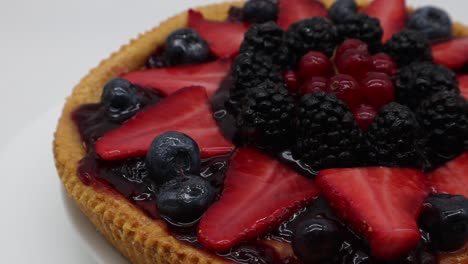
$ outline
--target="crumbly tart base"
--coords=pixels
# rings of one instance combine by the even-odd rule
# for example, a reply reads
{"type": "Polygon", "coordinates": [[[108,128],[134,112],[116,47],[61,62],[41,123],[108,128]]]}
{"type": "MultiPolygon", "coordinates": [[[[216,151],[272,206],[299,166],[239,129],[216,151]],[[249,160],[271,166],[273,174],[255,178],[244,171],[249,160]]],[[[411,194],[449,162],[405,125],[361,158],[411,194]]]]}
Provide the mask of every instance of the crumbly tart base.
{"type": "MultiPolygon", "coordinates": [[[[134,264],[190,264],[230,263],[230,261],[186,245],[172,237],[167,230],[166,225],[163,221],[151,219],[122,196],[99,191],[82,183],[78,177],[77,172],[79,162],[86,154],[78,131],[71,117],[71,112],[82,104],[95,103],[99,101],[103,86],[106,82],[122,73],[140,69],[157,46],[163,44],[168,34],[174,30],[187,25],[187,14],[185,12],[168,20],[157,27],[137,37],[88,73],[75,88],[66,103],[56,131],[53,147],[58,173],[68,194],[93,223],[97,229],[101,233],[126,257],[134,264]]],[[[214,20],[224,20],[227,16],[228,10],[232,5],[241,6],[243,1],[217,4],[199,8],[206,18],[214,20]]],[[[441,260],[442,264],[468,263],[468,248],[464,251],[444,256],[441,260]]],[[[457,23],[455,27],[456,35],[468,35],[468,29],[457,23]]],[[[330,6],[333,0],[323,0],[326,6],[330,6]]],[[[365,5],[366,1],[357,1],[361,5],[365,5]]]]}

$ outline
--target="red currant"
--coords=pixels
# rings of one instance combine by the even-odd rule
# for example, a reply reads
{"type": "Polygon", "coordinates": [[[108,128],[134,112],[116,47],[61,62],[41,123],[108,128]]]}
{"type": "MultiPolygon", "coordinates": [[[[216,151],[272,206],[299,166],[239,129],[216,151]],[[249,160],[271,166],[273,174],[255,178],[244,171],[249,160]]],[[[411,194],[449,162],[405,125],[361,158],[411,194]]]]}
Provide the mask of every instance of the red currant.
{"type": "Polygon", "coordinates": [[[354,117],[357,123],[361,129],[366,133],[369,127],[372,123],[377,114],[377,112],[372,106],[366,105],[359,105],[353,112],[354,117]]]}
{"type": "Polygon", "coordinates": [[[282,74],[286,85],[290,92],[294,93],[298,93],[300,92],[301,84],[298,77],[294,71],[290,70],[287,71],[282,74]]]}
{"type": "Polygon", "coordinates": [[[366,102],[371,105],[377,109],[379,109],[383,106],[395,100],[395,89],[392,81],[389,76],[383,73],[374,72],[370,72],[367,76],[362,82],[362,87],[364,94],[366,102]]]}
{"type": "Polygon", "coordinates": [[[337,63],[337,68],[340,73],[350,75],[354,77],[358,80],[362,80],[371,69],[372,65],[372,61],[370,56],[367,51],[355,50],[347,50],[342,56],[338,58],[337,63]]]}
{"type": "Polygon", "coordinates": [[[301,90],[302,90],[302,94],[306,94],[313,93],[319,91],[326,91],[327,89],[328,82],[327,78],[316,76],[318,77],[313,77],[308,80],[303,86],[301,90]]]}
{"type": "Polygon", "coordinates": [[[379,53],[372,56],[372,70],[376,72],[381,72],[386,74],[390,76],[394,75],[397,72],[398,68],[396,63],[392,58],[392,57],[387,54],[383,53],[379,53]]]}
{"type": "Polygon", "coordinates": [[[362,90],[359,84],[356,79],[349,75],[339,74],[330,79],[328,83],[327,92],[333,94],[340,99],[346,103],[350,109],[353,109],[363,102],[363,95],[362,90]]]}
{"type": "Polygon", "coordinates": [[[307,80],[314,76],[331,77],[334,73],[334,69],[332,63],[328,57],[322,53],[313,51],[311,51],[302,57],[299,63],[299,68],[298,72],[300,79],[307,80]]]}
{"type": "Polygon", "coordinates": [[[346,51],[351,50],[358,50],[366,52],[368,52],[368,45],[364,42],[360,40],[356,39],[347,39],[340,45],[336,51],[335,57],[337,61],[346,51]]]}

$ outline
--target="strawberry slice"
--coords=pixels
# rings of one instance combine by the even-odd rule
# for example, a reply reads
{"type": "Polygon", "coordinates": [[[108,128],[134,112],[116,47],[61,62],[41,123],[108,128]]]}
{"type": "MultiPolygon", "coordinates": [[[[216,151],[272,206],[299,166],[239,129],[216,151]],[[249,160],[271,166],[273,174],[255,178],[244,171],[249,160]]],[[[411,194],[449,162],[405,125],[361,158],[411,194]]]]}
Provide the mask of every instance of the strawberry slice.
{"type": "Polygon", "coordinates": [[[459,87],[461,94],[464,98],[468,100],[468,75],[461,75],[457,77],[459,83],[459,87]]]}
{"type": "Polygon", "coordinates": [[[106,134],[96,142],[96,152],[102,158],[106,160],[117,160],[145,156],[151,143],[156,136],[168,131],[178,131],[186,134],[193,138],[198,144],[203,158],[219,155],[226,154],[232,151],[234,147],[228,140],[224,138],[216,123],[211,112],[208,98],[204,88],[200,87],[187,87],[176,92],[162,101],[140,112],[131,119],[126,122],[120,127],[106,134]]]}
{"type": "Polygon", "coordinates": [[[200,36],[208,42],[211,52],[218,58],[234,58],[238,53],[246,31],[248,30],[248,24],[236,22],[218,21],[214,21],[206,20],[201,13],[193,10],[189,10],[188,15],[188,25],[200,34],[200,36]]]}
{"type": "Polygon", "coordinates": [[[424,176],[421,171],[410,169],[375,167],[368,168],[334,169],[321,171],[317,181],[318,185],[322,188],[325,196],[339,216],[355,230],[366,238],[370,245],[373,255],[379,259],[390,260],[403,256],[417,246],[421,238],[417,223],[417,218],[423,205],[423,201],[428,192],[424,176]]]}
{"type": "Polygon", "coordinates": [[[190,86],[201,86],[205,88],[209,97],[211,97],[217,90],[219,88],[222,81],[227,75],[231,66],[229,61],[225,60],[220,60],[204,64],[185,66],[180,66],[165,68],[150,69],[138,71],[135,71],[122,75],[123,78],[138,86],[149,88],[159,91],[164,96],[170,95],[182,88],[190,86]]]}
{"type": "Polygon", "coordinates": [[[284,30],[288,29],[290,25],[301,20],[312,17],[316,16],[327,17],[327,11],[322,3],[316,0],[279,0],[278,7],[279,5],[278,23],[284,30]]]}
{"type": "Polygon", "coordinates": [[[375,0],[367,6],[364,11],[367,15],[377,18],[379,20],[384,32],[382,39],[384,43],[392,37],[396,33],[400,31],[405,27],[407,18],[407,13],[405,0],[394,0],[390,1],[386,0],[375,0]]]}
{"type": "Polygon", "coordinates": [[[433,193],[444,193],[456,195],[462,195],[468,198],[468,152],[448,162],[443,166],[428,174],[430,187],[433,193]]]}
{"type": "Polygon", "coordinates": [[[239,148],[232,158],[230,166],[226,174],[224,189],[220,200],[211,207],[202,218],[198,230],[198,239],[206,248],[221,252],[227,251],[239,243],[260,237],[287,219],[299,209],[305,206],[319,195],[319,190],[312,181],[300,175],[285,165],[274,159],[253,149],[247,148],[239,148]]]}
{"type": "Polygon", "coordinates": [[[445,42],[433,45],[432,50],[434,61],[435,63],[444,65],[449,68],[454,70],[458,69],[462,67],[468,63],[468,36],[463,38],[458,38],[445,42]]]}

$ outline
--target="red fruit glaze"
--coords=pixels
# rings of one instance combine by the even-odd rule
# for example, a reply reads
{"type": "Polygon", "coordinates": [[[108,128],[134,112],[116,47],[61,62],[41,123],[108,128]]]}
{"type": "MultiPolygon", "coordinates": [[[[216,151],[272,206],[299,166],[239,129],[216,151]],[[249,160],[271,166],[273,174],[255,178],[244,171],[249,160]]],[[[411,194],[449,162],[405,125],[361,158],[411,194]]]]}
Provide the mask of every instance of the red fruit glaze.
{"type": "Polygon", "coordinates": [[[405,27],[407,18],[407,12],[405,0],[373,0],[364,11],[367,15],[378,18],[382,27],[384,32],[382,40],[384,43],[390,39],[394,34],[400,31],[405,27]]]}
{"type": "Polygon", "coordinates": [[[353,109],[362,103],[364,98],[361,87],[354,77],[347,75],[343,74],[339,74],[329,79],[328,83],[327,92],[333,94],[340,99],[346,103],[350,109],[353,109]]]}
{"type": "Polygon", "coordinates": [[[308,81],[304,83],[301,90],[303,95],[313,93],[319,91],[327,91],[328,85],[328,80],[327,78],[316,76],[318,77],[313,77],[308,80],[308,81]]]}
{"type": "Polygon", "coordinates": [[[455,159],[448,162],[443,166],[428,174],[430,186],[433,193],[446,193],[456,195],[463,195],[468,198],[468,153],[465,153],[455,159]]]}
{"type": "Polygon", "coordinates": [[[297,210],[307,205],[319,195],[319,191],[313,181],[302,176],[280,162],[251,148],[239,148],[233,156],[225,179],[223,192],[220,200],[210,207],[201,220],[198,230],[198,239],[204,247],[219,252],[226,252],[242,241],[248,241],[262,236],[285,220],[292,216],[297,210]]]}
{"type": "Polygon", "coordinates": [[[373,255],[381,260],[394,260],[405,255],[410,251],[416,248],[421,238],[417,222],[417,218],[423,206],[423,201],[428,194],[428,189],[425,181],[425,177],[420,170],[377,167],[368,168],[334,169],[321,171],[317,179],[317,183],[321,188],[327,200],[344,222],[348,224],[368,241],[373,255]]]}
{"type": "Polygon", "coordinates": [[[300,93],[301,85],[301,84],[297,75],[294,71],[290,70],[287,71],[282,74],[286,85],[290,92],[296,93],[300,93]]]}
{"type": "Polygon", "coordinates": [[[171,131],[178,131],[186,134],[194,139],[198,143],[203,158],[230,153],[234,149],[234,145],[224,138],[213,116],[207,95],[205,89],[201,87],[188,87],[180,90],[156,104],[145,109],[126,122],[120,127],[107,133],[96,142],[96,153],[102,158],[106,160],[119,160],[136,157],[141,157],[145,156],[153,139],[164,132],[171,131]]]}
{"type": "Polygon", "coordinates": [[[372,61],[370,56],[367,51],[355,50],[348,50],[339,57],[338,56],[336,65],[339,73],[346,74],[350,75],[354,77],[358,80],[362,80],[371,69],[372,67],[372,61]]]}
{"type": "Polygon", "coordinates": [[[219,60],[218,61],[202,64],[186,66],[180,66],[164,68],[159,68],[135,71],[121,75],[123,78],[138,86],[156,90],[166,97],[182,88],[189,86],[201,86],[205,88],[209,97],[211,97],[217,90],[219,88],[222,81],[227,75],[231,67],[229,61],[219,60]]]}
{"type": "Polygon", "coordinates": [[[336,51],[335,56],[335,61],[337,61],[346,51],[351,50],[359,50],[364,52],[368,52],[368,45],[364,42],[360,40],[356,39],[347,39],[340,45],[336,51]]]}
{"type": "Polygon", "coordinates": [[[397,73],[398,67],[396,63],[393,59],[392,57],[387,54],[383,53],[379,53],[372,56],[372,71],[377,72],[385,73],[389,76],[391,76],[397,73]]]}
{"type": "Polygon", "coordinates": [[[354,108],[353,114],[355,119],[362,131],[367,132],[370,125],[371,125],[375,118],[377,114],[377,111],[371,106],[362,104],[355,109],[354,108]]]}
{"type": "Polygon", "coordinates": [[[462,76],[458,76],[457,78],[459,82],[459,87],[461,94],[464,98],[468,100],[468,75],[460,75],[462,76]]]}
{"type": "Polygon", "coordinates": [[[324,54],[319,52],[311,51],[304,55],[299,62],[298,71],[299,77],[303,80],[307,80],[312,77],[316,76],[327,77],[331,77],[334,73],[334,68],[332,63],[328,57],[324,54]]]}
{"type": "Polygon", "coordinates": [[[444,65],[449,68],[454,70],[458,69],[462,67],[468,63],[468,36],[463,38],[459,38],[449,41],[434,45],[432,48],[433,58],[435,63],[444,65]]]}
{"type": "Polygon", "coordinates": [[[201,37],[208,42],[211,52],[218,58],[234,58],[238,53],[246,31],[247,31],[249,26],[243,23],[223,21],[215,21],[205,20],[201,13],[193,10],[188,10],[188,25],[199,33],[201,37]]]}
{"type": "Polygon", "coordinates": [[[317,16],[327,17],[327,10],[321,2],[314,0],[279,0],[278,5],[279,12],[278,15],[278,23],[284,30],[288,29],[290,25],[301,20],[317,16]]]}
{"type": "Polygon", "coordinates": [[[391,79],[387,74],[383,73],[374,72],[370,72],[365,79],[361,82],[361,86],[363,91],[366,102],[375,108],[378,109],[387,104],[394,101],[395,97],[395,89],[393,83],[391,79]]]}

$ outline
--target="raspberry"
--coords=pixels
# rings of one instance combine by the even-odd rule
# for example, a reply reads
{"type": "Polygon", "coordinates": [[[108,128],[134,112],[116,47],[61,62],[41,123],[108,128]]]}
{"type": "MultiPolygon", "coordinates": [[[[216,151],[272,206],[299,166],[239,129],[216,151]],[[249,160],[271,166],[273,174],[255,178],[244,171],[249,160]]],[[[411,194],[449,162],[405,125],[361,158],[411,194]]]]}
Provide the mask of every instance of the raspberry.
{"type": "Polygon", "coordinates": [[[392,76],[397,73],[398,67],[396,63],[393,59],[392,57],[387,54],[383,53],[379,53],[372,56],[372,71],[377,72],[379,72],[387,74],[388,76],[392,76]]]}
{"type": "Polygon", "coordinates": [[[393,85],[392,81],[388,75],[382,73],[371,72],[367,76],[362,82],[362,88],[365,98],[366,102],[378,109],[387,104],[394,101],[395,97],[395,89],[393,85]]]}
{"type": "Polygon", "coordinates": [[[328,57],[322,53],[313,51],[311,51],[304,55],[301,59],[299,63],[298,72],[300,77],[304,80],[306,80],[314,76],[331,77],[334,73],[334,69],[332,63],[328,57]]]}
{"type": "Polygon", "coordinates": [[[354,109],[357,106],[363,102],[363,95],[362,90],[358,82],[351,76],[342,74],[339,74],[329,79],[327,92],[335,95],[339,99],[343,101],[347,104],[350,109],[354,109]]]}
{"type": "Polygon", "coordinates": [[[391,39],[384,45],[384,52],[390,55],[397,63],[401,67],[410,64],[414,62],[419,62],[432,61],[432,56],[431,45],[429,41],[425,35],[419,32],[410,30],[404,30],[393,35],[391,39]]]}
{"type": "Polygon", "coordinates": [[[382,46],[381,40],[383,35],[383,30],[378,19],[369,16],[365,14],[360,14],[351,17],[343,23],[337,25],[338,36],[340,36],[342,41],[351,38],[355,39],[359,39],[363,41],[368,44],[370,52],[375,53],[381,50],[382,46]]]}
{"type": "Polygon", "coordinates": [[[338,58],[337,63],[337,68],[339,72],[343,74],[347,74],[352,76],[358,80],[362,80],[370,70],[372,66],[371,56],[366,52],[358,50],[348,50],[338,58]]]}
{"type": "Polygon", "coordinates": [[[283,73],[283,78],[287,88],[288,88],[290,92],[295,93],[300,93],[301,88],[301,84],[297,75],[294,71],[290,70],[287,71],[283,73]]]}
{"type": "Polygon", "coordinates": [[[302,94],[310,94],[319,91],[326,91],[328,87],[328,79],[323,77],[317,76],[318,77],[314,77],[310,78],[306,83],[305,82],[301,89],[302,90],[302,94]]]}
{"type": "Polygon", "coordinates": [[[365,52],[369,51],[368,50],[368,45],[364,42],[360,40],[356,39],[347,39],[340,45],[336,51],[335,57],[337,61],[346,51],[351,50],[359,50],[365,52]]]}
{"type": "Polygon", "coordinates": [[[353,111],[353,115],[357,123],[361,129],[362,131],[367,132],[367,131],[369,127],[373,122],[377,114],[377,112],[372,106],[366,105],[365,106],[364,104],[359,106],[353,111]]]}

